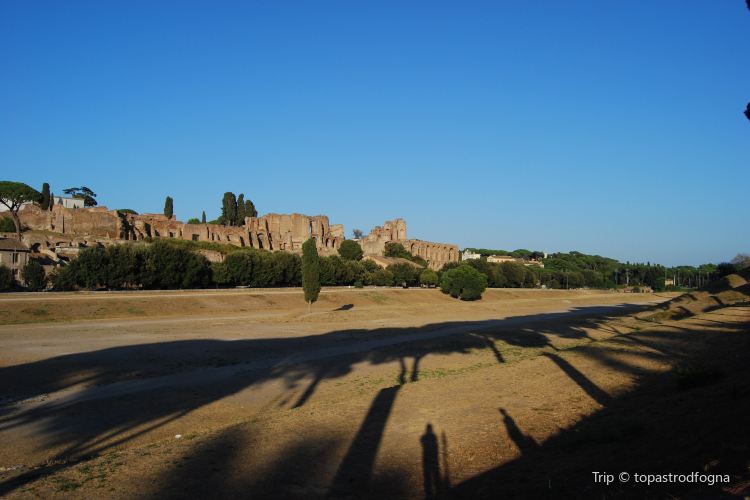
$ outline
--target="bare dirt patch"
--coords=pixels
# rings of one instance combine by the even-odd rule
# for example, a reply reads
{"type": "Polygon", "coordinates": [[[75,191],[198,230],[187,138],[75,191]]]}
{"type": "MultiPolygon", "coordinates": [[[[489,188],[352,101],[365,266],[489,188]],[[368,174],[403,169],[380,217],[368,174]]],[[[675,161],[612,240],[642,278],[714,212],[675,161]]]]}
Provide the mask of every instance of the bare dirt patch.
{"type": "MultiPolygon", "coordinates": [[[[750,390],[741,373],[749,351],[747,307],[727,307],[661,323],[644,319],[643,304],[670,296],[523,290],[490,290],[481,302],[461,303],[432,290],[347,290],[326,292],[309,316],[300,296],[284,293],[224,292],[214,296],[181,295],[102,300],[114,311],[143,308],[146,317],[111,316],[96,320],[0,326],[0,391],[6,399],[0,410],[0,438],[4,445],[0,493],[12,496],[163,497],[252,495],[261,498],[371,497],[479,497],[551,495],[559,497],[630,497],[635,490],[619,487],[605,490],[591,481],[591,469],[640,466],[643,471],[691,468],[731,472],[733,489],[746,480],[737,464],[747,459],[747,447],[736,446],[748,432],[739,427],[750,390]],[[203,301],[223,303],[216,314],[186,314],[203,301]],[[715,408],[710,425],[698,408],[715,408]],[[161,317],[156,311],[167,302],[178,302],[161,317]],[[252,301],[254,308],[237,313],[237,308],[252,301]]],[[[679,489],[654,489],[654,495],[681,493],[679,489]]],[[[705,491],[718,493],[730,491],[720,485],[705,491]]]]}

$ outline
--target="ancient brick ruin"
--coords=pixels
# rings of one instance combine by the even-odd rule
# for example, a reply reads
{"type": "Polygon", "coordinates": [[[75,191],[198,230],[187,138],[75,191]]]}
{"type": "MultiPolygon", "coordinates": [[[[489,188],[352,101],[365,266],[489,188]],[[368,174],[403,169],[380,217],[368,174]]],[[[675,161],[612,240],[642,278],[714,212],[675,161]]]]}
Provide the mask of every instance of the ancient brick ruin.
{"type": "Polygon", "coordinates": [[[226,226],[214,224],[186,224],[159,214],[146,214],[140,215],[126,214],[122,222],[121,239],[132,240],[141,240],[147,238],[177,238],[187,240],[231,244],[236,246],[277,251],[301,252],[302,244],[311,237],[315,238],[319,253],[326,255],[335,255],[344,237],[343,226],[339,224],[331,225],[326,215],[309,216],[301,214],[268,214],[257,218],[247,217],[243,226],[226,226]]]}
{"type": "MultiPolygon", "coordinates": [[[[71,209],[54,205],[51,210],[43,210],[33,205],[25,208],[19,213],[22,223],[33,230],[54,233],[101,244],[117,241],[139,241],[147,239],[175,238],[185,240],[220,243],[265,250],[301,253],[302,244],[309,238],[315,238],[319,253],[323,255],[336,255],[339,247],[344,238],[344,227],[340,224],[330,224],[327,216],[321,215],[311,216],[300,214],[268,214],[261,217],[249,217],[245,219],[245,225],[236,227],[213,224],[189,224],[168,218],[161,214],[129,214],[101,207],[71,209]]],[[[395,219],[375,228],[365,237],[359,240],[365,255],[382,256],[387,242],[400,242],[409,252],[426,260],[430,268],[438,270],[447,262],[459,261],[459,250],[456,245],[426,242],[407,238],[406,222],[402,219],[395,219]]],[[[48,234],[47,246],[61,245],[61,237],[48,234]]],[[[29,235],[37,248],[43,246],[38,235],[29,235]]]]}
{"type": "Polygon", "coordinates": [[[407,228],[406,221],[402,219],[396,219],[391,221],[387,221],[381,226],[376,227],[365,237],[358,240],[365,255],[383,255],[386,242],[396,242],[402,244],[407,251],[426,260],[431,269],[438,270],[448,262],[459,261],[459,249],[457,245],[431,242],[407,238],[407,228]]]}

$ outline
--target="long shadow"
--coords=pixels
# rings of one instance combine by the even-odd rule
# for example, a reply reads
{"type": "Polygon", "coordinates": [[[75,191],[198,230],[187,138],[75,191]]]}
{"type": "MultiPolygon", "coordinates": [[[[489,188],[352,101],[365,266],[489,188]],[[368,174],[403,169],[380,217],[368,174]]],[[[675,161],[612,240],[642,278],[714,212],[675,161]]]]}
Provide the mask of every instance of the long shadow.
{"type": "Polygon", "coordinates": [[[534,439],[524,434],[518,426],[515,421],[508,413],[505,409],[501,408],[499,410],[503,419],[503,423],[510,438],[521,452],[522,453],[526,453],[538,447],[538,446],[534,439]]]}
{"type": "MultiPolygon", "coordinates": [[[[670,374],[652,374],[641,379],[638,388],[626,398],[610,398],[605,409],[540,444],[524,432],[509,412],[501,407],[499,424],[504,426],[509,437],[521,452],[521,457],[451,488],[447,465],[447,441],[443,433],[442,451],[433,430],[427,427],[421,439],[423,485],[426,498],[672,498],[683,490],[657,486],[650,490],[591,484],[591,470],[625,470],[657,473],[692,469],[704,471],[705,464],[721,460],[715,472],[742,471],[748,458],[746,443],[750,433],[741,416],[750,410],[750,380],[743,379],[730,396],[717,384],[678,398],[663,393],[674,385],[670,374]],[[696,451],[692,446],[684,447],[685,437],[705,435],[696,451]],[[706,397],[713,400],[709,406],[716,417],[695,411],[706,404],[706,397]],[[439,456],[441,450],[444,472],[441,478],[439,456]]],[[[373,467],[380,441],[397,393],[398,386],[381,391],[373,402],[339,469],[333,488],[326,493],[317,491],[320,463],[315,458],[327,456],[333,445],[302,436],[261,478],[245,478],[241,483],[225,475],[210,475],[207,481],[199,479],[215,466],[198,458],[198,464],[172,471],[152,498],[176,498],[188,493],[202,497],[236,497],[245,494],[257,498],[415,498],[415,492],[402,485],[403,477],[396,474],[384,477],[373,477],[373,467]]],[[[586,349],[585,355],[618,369],[628,369],[627,365],[593,349],[586,349]]],[[[643,332],[636,334],[650,344],[672,338],[673,332],[655,334],[643,332]]],[[[721,498],[725,496],[718,487],[698,486],[702,494],[696,498],[721,498]]],[[[750,356],[750,349],[744,349],[743,356],[734,361],[734,369],[743,369],[750,356]]],[[[209,444],[189,453],[196,457],[210,456],[208,452],[216,444],[209,444]]],[[[231,460],[219,468],[231,470],[232,461],[242,460],[237,451],[227,454],[231,460]]],[[[406,363],[400,363],[401,372],[398,378],[402,383],[407,380],[406,363]]],[[[228,446],[239,449],[235,432],[228,446]]],[[[684,330],[676,333],[687,337],[695,334],[684,330]]],[[[697,354],[718,355],[715,349],[697,354]]],[[[708,343],[717,347],[719,335],[708,343]]],[[[723,351],[733,352],[739,346],[733,345],[723,351]]],[[[745,337],[745,345],[750,348],[750,338],[745,337]]],[[[646,358],[660,355],[646,352],[646,358]]],[[[242,443],[243,450],[252,447],[242,443]]]]}
{"type": "MultiPolygon", "coordinates": [[[[488,348],[489,344],[499,340],[518,347],[550,347],[550,337],[587,338],[586,329],[594,328],[606,317],[628,314],[641,307],[580,307],[567,313],[538,314],[499,320],[471,322],[447,322],[411,328],[350,329],[303,337],[222,341],[202,339],[126,346],[68,355],[0,369],[0,391],[4,402],[0,407],[0,434],[21,426],[34,425],[50,448],[61,449],[51,462],[64,462],[98,454],[185,415],[212,402],[264,381],[283,380],[290,391],[297,391],[302,381],[311,380],[294,405],[302,406],[312,397],[321,381],[347,375],[357,363],[368,362],[372,364],[399,362],[402,366],[400,383],[406,382],[405,358],[413,358],[411,381],[417,381],[419,361],[431,353],[462,353],[488,348]],[[22,399],[48,396],[48,401],[19,403],[22,399]],[[58,393],[67,389],[79,389],[67,395],[58,393]]],[[[341,464],[341,476],[366,477],[374,459],[354,455],[376,453],[379,437],[398,392],[397,387],[381,392],[375,400],[358,436],[359,444],[352,449],[352,459],[341,464]]],[[[41,467],[0,482],[0,496],[54,469],[41,467]]],[[[498,350],[492,349],[498,362],[504,362],[498,350]]],[[[576,382],[587,384],[579,376],[576,382]]]]}
{"type": "Polygon", "coordinates": [[[381,389],[373,401],[368,412],[339,467],[338,471],[332,482],[329,496],[334,497],[362,494],[369,490],[372,473],[383,433],[398,393],[402,385],[381,389]]]}
{"type": "Polygon", "coordinates": [[[557,355],[549,353],[542,354],[553,361],[556,365],[560,367],[563,372],[593,399],[603,406],[607,405],[611,398],[607,393],[595,384],[582,373],[564,359],[557,355]]]}
{"type": "MultiPolygon", "coordinates": [[[[679,372],[640,372],[633,389],[625,395],[605,399],[601,410],[537,444],[527,438],[508,414],[501,409],[502,419],[509,435],[521,451],[520,456],[489,471],[464,481],[451,489],[450,498],[598,498],[618,499],[641,498],[741,498],[750,494],[750,428],[747,424],[747,416],[750,412],[750,378],[746,377],[750,359],[750,327],[746,323],[723,327],[725,331],[701,332],[701,343],[695,345],[697,333],[690,329],[662,332],[642,332],[630,335],[650,346],[657,342],[672,342],[677,337],[683,340],[683,351],[667,359],[694,359],[722,369],[727,377],[706,380],[704,384],[685,390],[679,387],[679,372]],[[730,483],[702,481],[636,483],[633,478],[635,472],[645,474],[718,474],[729,479],[730,483]],[[593,471],[614,473],[614,484],[605,484],[594,480],[593,471]],[[618,472],[629,472],[630,482],[619,481],[618,472]]],[[[614,369],[637,373],[639,369],[614,358],[611,352],[583,348],[578,352],[614,369]]],[[[660,357],[660,353],[638,352],[646,359],[660,357]]]]}
{"type": "Polygon", "coordinates": [[[432,425],[428,423],[425,428],[425,432],[420,439],[422,450],[423,486],[426,499],[430,500],[436,498],[443,488],[439,460],[439,448],[438,439],[433,430],[432,425]]]}

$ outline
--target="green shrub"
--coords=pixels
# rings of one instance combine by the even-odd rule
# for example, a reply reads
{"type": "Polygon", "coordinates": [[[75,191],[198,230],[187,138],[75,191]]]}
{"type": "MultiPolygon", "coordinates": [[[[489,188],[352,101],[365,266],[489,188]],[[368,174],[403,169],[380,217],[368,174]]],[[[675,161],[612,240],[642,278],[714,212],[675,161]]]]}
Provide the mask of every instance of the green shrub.
{"type": "Polygon", "coordinates": [[[378,264],[371,260],[363,260],[359,262],[359,263],[362,268],[364,272],[371,272],[369,273],[375,272],[381,269],[382,269],[378,264]]]}
{"type": "Polygon", "coordinates": [[[43,267],[37,260],[31,258],[21,270],[21,276],[28,290],[33,291],[41,291],[45,289],[47,285],[47,277],[43,267]]]}
{"type": "Polygon", "coordinates": [[[580,272],[575,271],[567,273],[568,277],[568,288],[578,288],[583,287],[585,282],[583,274],[580,272]]]}
{"type": "Polygon", "coordinates": [[[392,273],[385,269],[379,268],[377,271],[371,272],[367,274],[366,280],[369,284],[379,286],[392,286],[394,278],[392,273]]]}
{"type": "Polygon", "coordinates": [[[343,260],[337,256],[319,257],[320,273],[320,283],[324,286],[347,285],[352,283],[357,279],[351,272],[352,268],[347,266],[343,260]]]}
{"type": "Polygon", "coordinates": [[[231,285],[251,286],[259,281],[259,276],[257,276],[260,266],[260,261],[259,252],[253,251],[245,251],[228,254],[222,266],[225,272],[224,276],[214,277],[217,283],[231,285]]]}
{"type": "Polygon", "coordinates": [[[384,253],[384,257],[394,257],[405,258],[411,260],[412,256],[403,246],[402,244],[394,242],[389,242],[385,244],[384,253]]]}
{"type": "Polygon", "coordinates": [[[342,259],[346,260],[355,261],[360,261],[363,256],[363,251],[360,245],[356,241],[352,240],[344,240],[341,244],[339,248],[338,252],[342,259]]]}
{"type": "Polygon", "coordinates": [[[187,224],[199,224],[201,223],[200,219],[196,218],[190,218],[189,220],[188,218],[187,224]]]}
{"type": "Polygon", "coordinates": [[[449,294],[453,297],[463,300],[475,300],[480,299],[482,294],[487,286],[487,276],[468,265],[463,265],[443,273],[440,284],[442,292],[449,294]]]}
{"type": "MultiPolygon", "coordinates": [[[[83,250],[64,273],[70,273],[73,282],[80,287],[91,289],[102,287],[113,289],[131,288],[141,286],[152,289],[189,288],[205,287],[211,282],[211,269],[207,260],[201,255],[196,253],[184,246],[165,241],[158,241],[146,247],[126,244],[109,246],[105,249],[97,247],[83,250]]],[[[59,274],[55,280],[55,288],[67,287],[68,283],[59,282],[59,274]]]]}
{"type": "Polygon", "coordinates": [[[444,273],[452,269],[458,268],[462,264],[459,262],[446,262],[438,272],[438,275],[441,277],[443,273],[444,273]]]}
{"type": "Polygon", "coordinates": [[[228,269],[226,262],[215,262],[211,264],[212,272],[212,278],[215,284],[222,286],[228,286],[232,284],[228,269]]]}
{"type": "Polygon", "coordinates": [[[523,286],[526,274],[525,267],[521,264],[514,262],[505,262],[499,265],[507,282],[507,286],[514,288],[519,288],[523,286]]]}
{"type": "Polygon", "coordinates": [[[438,276],[436,272],[430,269],[426,269],[419,275],[420,284],[429,287],[433,287],[437,285],[439,281],[438,276]]]}
{"type": "Polygon", "coordinates": [[[524,285],[522,285],[526,288],[534,288],[539,280],[537,273],[530,267],[525,266],[524,285]]]}
{"type": "Polygon", "coordinates": [[[599,288],[603,287],[604,283],[604,278],[601,273],[587,269],[580,271],[583,276],[584,285],[591,288],[599,288]]]}
{"type": "Polygon", "coordinates": [[[9,268],[5,266],[0,264],[0,291],[8,291],[12,290],[15,286],[15,280],[12,272],[9,268]]]}
{"type": "Polygon", "coordinates": [[[76,285],[76,279],[74,271],[71,265],[68,265],[63,267],[58,267],[57,269],[53,270],[49,277],[50,281],[53,285],[53,289],[57,291],[70,291],[75,289],[76,285]]]}
{"type": "Polygon", "coordinates": [[[9,217],[0,216],[0,232],[15,232],[15,225],[12,219],[9,217]]]}
{"type": "MultiPolygon", "coordinates": [[[[475,260],[470,260],[464,263],[464,265],[468,265],[476,269],[487,277],[489,287],[504,287],[508,286],[508,281],[500,264],[494,263],[490,263],[483,259],[473,259],[475,260]]],[[[450,263],[455,264],[452,268],[458,267],[459,263],[450,263]]]]}
{"type": "Polygon", "coordinates": [[[404,263],[394,264],[387,267],[387,270],[392,274],[394,283],[398,286],[405,284],[408,286],[413,286],[418,284],[421,269],[417,268],[410,264],[404,263]]]}
{"type": "Polygon", "coordinates": [[[428,266],[428,262],[424,259],[421,257],[412,255],[411,261],[419,265],[420,267],[425,268],[428,266]]]}
{"type": "Polygon", "coordinates": [[[178,288],[197,288],[209,286],[211,279],[211,266],[205,257],[184,248],[171,245],[167,242],[158,241],[150,246],[145,254],[144,271],[141,280],[145,288],[169,289],[178,288]]]}
{"type": "Polygon", "coordinates": [[[260,250],[247,249],[227,255],[223,266],[214,265],[214,281],[220,285],[238,285],[256,287],[297,286],[301,285],[301,258],[297,255],[284,252],[269,252],[260,250]]]}

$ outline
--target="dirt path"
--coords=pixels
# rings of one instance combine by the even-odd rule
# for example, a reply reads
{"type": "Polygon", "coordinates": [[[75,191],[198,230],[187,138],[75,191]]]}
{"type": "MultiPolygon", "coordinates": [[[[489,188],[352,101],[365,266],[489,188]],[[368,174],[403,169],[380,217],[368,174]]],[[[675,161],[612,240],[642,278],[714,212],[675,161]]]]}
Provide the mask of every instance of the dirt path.
{"type": "Polygon", "coordinates": [[[482,304],[466,304],[421,292],[408,296],[398,290],[382,304],[361,295],[336,296],[319,315],[297,317],[296,305],[271,318],[267,309],[242,314],[239,321],[174,318],[89,321],[0,327],[1,345],[0,389],[7,399],[0,409],[0,440],[5,445],[0,472],[0,494],[63,496],[73,490],[82,497],[234,496],[241,491],[253,491],[257,497],[379,496],[411,497],[435,493],[472,496],[483,489],[483,478],[507,467],[526,467],[524,457],[540,453],[556,436],[621,403],[622,395],[638,393],[643,380],[668,373],[675,361],[709,345],[716,346],[748,323],[747,309],[726,309],[687,323],[654,327],[630,317],[638,304],[621,304],[624,298],[643,303],[655,297],[590,294],[491,296],[482,304]]]}

